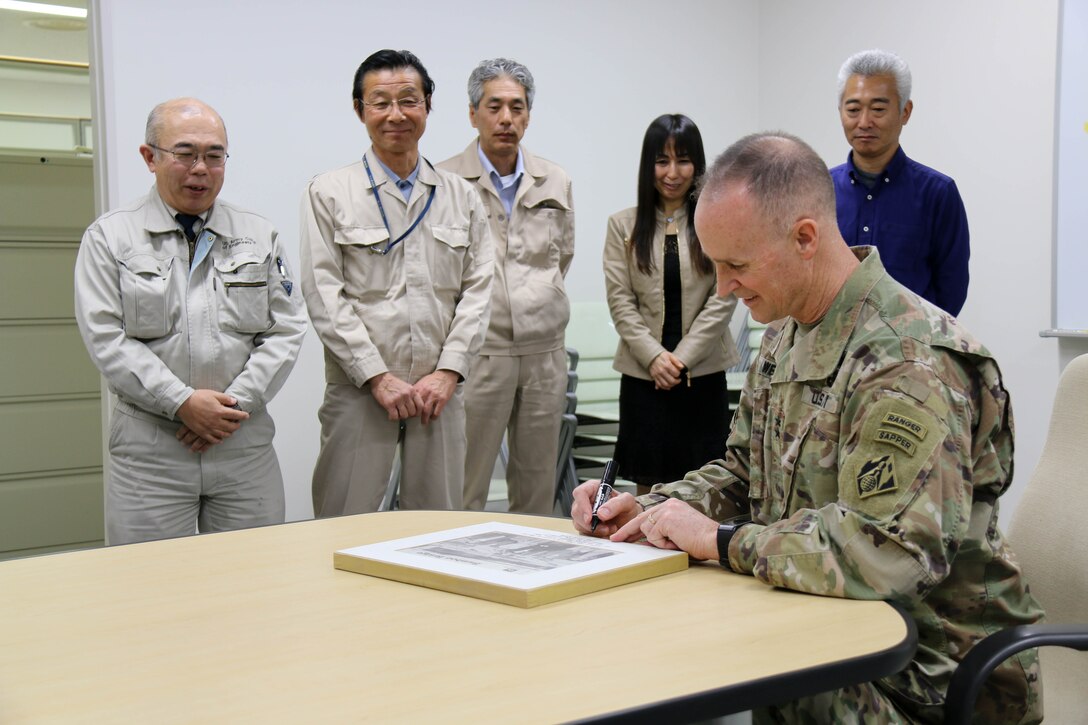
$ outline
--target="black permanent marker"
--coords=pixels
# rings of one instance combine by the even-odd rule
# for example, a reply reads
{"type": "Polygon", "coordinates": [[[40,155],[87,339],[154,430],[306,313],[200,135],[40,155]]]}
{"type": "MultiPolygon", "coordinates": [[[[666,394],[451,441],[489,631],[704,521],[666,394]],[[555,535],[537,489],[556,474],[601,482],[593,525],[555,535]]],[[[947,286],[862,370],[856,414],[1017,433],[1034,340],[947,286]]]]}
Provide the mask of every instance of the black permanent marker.
{"type": "Polygon", "coordinates": [[[592,508],[591,533],[595,532],[595,530],[599,523],[598,511],[603,504],[608,501],[611,496],[617,472],[617,467],[615,461],[611,459],[607,461],[597,494],[592,508]]]}

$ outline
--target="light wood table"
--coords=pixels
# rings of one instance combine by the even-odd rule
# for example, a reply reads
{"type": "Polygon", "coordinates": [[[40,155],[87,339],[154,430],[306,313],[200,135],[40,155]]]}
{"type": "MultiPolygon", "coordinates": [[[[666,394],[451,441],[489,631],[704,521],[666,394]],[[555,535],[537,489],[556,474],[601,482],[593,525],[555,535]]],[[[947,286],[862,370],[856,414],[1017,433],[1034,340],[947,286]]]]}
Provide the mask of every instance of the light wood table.
{"type": "Polygon", "coordinates": [[[333,569],[332,554],[340,548],[493,520],[572,531],[568,520],[482,512],[387,512],[0,562],[0,722],[490,722],[546,723],[603,718],[675,722],[708,717],[878,677],[902,669],[915,651],[916,635],[912,623],[889,604],[817,597],[777,590],[712,564],[528,610],[333,569]]]}

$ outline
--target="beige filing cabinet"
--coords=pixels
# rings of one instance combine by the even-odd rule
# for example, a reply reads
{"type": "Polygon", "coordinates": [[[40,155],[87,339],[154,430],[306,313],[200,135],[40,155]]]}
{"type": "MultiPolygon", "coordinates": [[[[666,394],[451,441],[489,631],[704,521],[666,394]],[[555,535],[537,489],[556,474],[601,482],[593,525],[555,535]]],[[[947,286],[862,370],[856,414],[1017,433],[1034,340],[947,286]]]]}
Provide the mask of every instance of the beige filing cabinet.
{"type": "Polygon", "coordinates": [[[103,541],[101,379],[83,347],[74,318],[73,267],[82,233],[94,218],[92,159],[48,153],[0,153],[0,559],[100,545],[103,541]]]}

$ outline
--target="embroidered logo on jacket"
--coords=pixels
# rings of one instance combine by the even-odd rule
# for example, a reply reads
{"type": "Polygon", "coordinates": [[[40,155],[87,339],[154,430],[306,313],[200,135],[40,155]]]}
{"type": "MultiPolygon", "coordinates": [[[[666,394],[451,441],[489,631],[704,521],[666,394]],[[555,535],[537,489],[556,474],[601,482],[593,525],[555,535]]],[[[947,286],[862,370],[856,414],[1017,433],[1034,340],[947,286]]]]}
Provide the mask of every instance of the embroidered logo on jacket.
{"type": "Polygon", "coordinates": [[[897,490],[893,467],[893,462],[890,454],[877,458],[871,459],[862,465],[856,479],[859,497],[864,498],[878,494],[897,490]]]}
{"type": "Polygon", "coordinates": [[[229,251],[239,246],[247,246],[256,245],[256,241],[249,237],[240,237],[238,238],[232,238],[224,241],[223,244],[225,249],[229,251]]]}

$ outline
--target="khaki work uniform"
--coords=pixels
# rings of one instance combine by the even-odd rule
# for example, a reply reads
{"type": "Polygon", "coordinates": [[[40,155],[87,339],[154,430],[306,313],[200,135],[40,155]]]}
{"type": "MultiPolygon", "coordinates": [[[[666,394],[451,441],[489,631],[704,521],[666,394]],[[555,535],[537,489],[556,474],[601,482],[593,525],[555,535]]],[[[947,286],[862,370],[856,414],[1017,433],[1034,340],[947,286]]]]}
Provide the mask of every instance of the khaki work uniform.
{"type": "Polygon", "coordinates": [[[563,281],[574,254],[574,211],[570,179],[560,167],[521,148],[524,169],[509,217],[490,177],[485,173],[478,154],[478,140],[472,141],[464,152],[439,165],[473,183],[487,209],[495,256],[490,322],[480,355],[465,386],[468,450],[466,461],[464,504],[466,509],[483,510],[504,432],[508,441],[509,457],[506,470],[510,511],[543,514],[553,513],[559,432],[567,384],[567,366],[563,335],[571,312],[563,281]]]}
{"type": "Polygon", "coordinates": [[[434,168],[423,158],[408,203],[369,149],[366,156],[389,223],[386,229],[362,161],[314,177],[303,196],[301,207],[301,283],[310,317],[325,349],[326,394],[319,415],[322,427],[320,451],[313,476],[314,515],[326,516],[376,511],[384,494],[398,440],[404,444],[400,494],[400,508],[453,509],[461,508],[465,447],[462,383],[439,417],[423,427],[419,417],[393,422],[371,394],[367,380],[386,371],[411,384],[440,368],[467,378],[486,331],[492,268],[492,247],[484,208],[473,188],[455,175],[434,168]],[[432,189],[436,192],[429,210],[406,238],[389,248],[422,214],[432,189]]]}
{"type": "Polygon", "coordinates": [[[275,428],[265,406],[282,386],[294,364],[306,326],[301,300],[287,271],[283,250],[274,227],[264,218],[218,199],[209,211],[195,247],[196,262],[190,270],[189,245],[173,215],[154,188],[145,198],[101,216],[86,230],[75,267],[76,319],[87,350],[117,398],[110,423],[106,515],[108,541],[113,544],[192,534],[199,523],[201,533],[284,522],[284,494],[281,473],[272,443],[275,428]],[[180,425],[175,412],[196,389],[211,389],[232,395],[250,416],[232,436],[200,453],[193,453],[174,438],[180,425]]]}
{"type": "MultiPolygon", "coordinates": [[[[1009,398],[992,355],[950,316],[891,279],[874,247],[855,247],[861,260],[822,320],[806,331],[789,317],[770,326],[746,382],[724,458],[688,474],[683,481],[658,486],[640,500],[649,506],[667,496],[681,498],[718,521],[750,509],[754,524],[739,528],[727,551],[731,567],[774,586],[825,596],[888,600],[903,606],[917,624],[919,646],[914,659],[903,671],[880,680],[754,712],[755,722],[940,722],[949,679],[967,651],[984,636],[1007,627],[1036,622],[1042,615],[998,526],[998,499],[1012,481],[1013,431],[1009,398]]],[[[998,667],[979,695],[980,723],[1038,722],[1042,713],[1035,650],[1012,657],[998,667]]]]}

